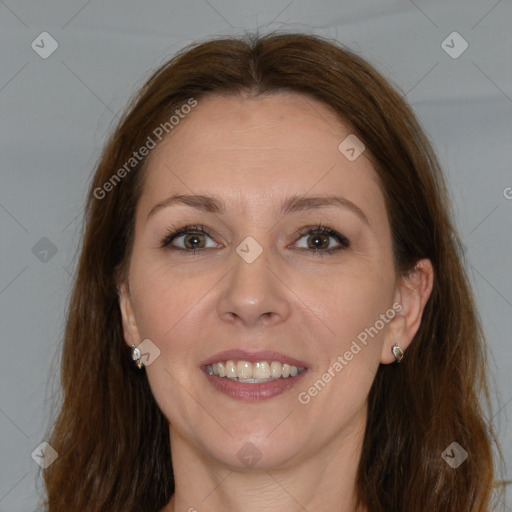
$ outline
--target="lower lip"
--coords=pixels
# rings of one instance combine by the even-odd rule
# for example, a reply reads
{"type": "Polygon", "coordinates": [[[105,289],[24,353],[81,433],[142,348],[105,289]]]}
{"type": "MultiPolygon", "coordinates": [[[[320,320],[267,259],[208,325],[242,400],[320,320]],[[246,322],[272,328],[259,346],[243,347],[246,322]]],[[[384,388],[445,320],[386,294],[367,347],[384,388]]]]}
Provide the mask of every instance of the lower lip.
{"type": "Polygon", "coordinates": [[[225,394],[234,399],[250,401],[257,401],[269,399],[282,394],[296,385],[307,372],[307,369],[294,377],[282,378],[267,382],[251,384],[237,381],[224,377],[219,377],[214,375],[210,375],[204,368],[203,372],[210,383],[216,390],[225,394]]]}

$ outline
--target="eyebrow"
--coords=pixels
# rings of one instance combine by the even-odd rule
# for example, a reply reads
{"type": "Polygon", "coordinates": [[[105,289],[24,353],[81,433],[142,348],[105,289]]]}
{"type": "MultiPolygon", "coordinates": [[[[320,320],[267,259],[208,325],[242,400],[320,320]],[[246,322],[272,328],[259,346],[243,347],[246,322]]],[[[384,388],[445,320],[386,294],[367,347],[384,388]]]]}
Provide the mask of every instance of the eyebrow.
{"type": "MultiPolygon", "coordinates": [[[[363,211],[355,204],[349,200],[343,197],[332,195],[313,196],[293,195],[285,200],[281,205],[281,215],[298,212],[325,208],[330,207],[341,207],[350,210],[358,216],[363,222],[369,226],[369,222],[367,217],[363,211]]],[[[148,214],[148,218],[161,209],[177,204],[181,204],[210,213],[219,214],[225,213],[226,209],[224,201],[219,197],[207,195],[199,195],[177,194],[169,197],[159,202],[153,206],[148,214]]]]}

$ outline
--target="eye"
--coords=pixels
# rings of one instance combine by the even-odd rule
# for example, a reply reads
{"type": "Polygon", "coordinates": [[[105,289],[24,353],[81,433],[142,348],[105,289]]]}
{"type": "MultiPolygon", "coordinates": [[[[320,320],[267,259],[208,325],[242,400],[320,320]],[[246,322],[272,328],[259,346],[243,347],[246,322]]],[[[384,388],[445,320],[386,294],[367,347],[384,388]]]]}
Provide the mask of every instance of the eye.
{"type": "Polygon", "coordinates": [[[175,250],[181,250],[194,253],[206,248],[216,248],[215,243],[207,247],[205,238],[210,238],[203,225],[192,225],[190,226],[186,226],[171,233],[164,238],[161,243],[161,247],[166,247],[175,250]],[[175,241],[179,241],[178,245],[175,241]]]}
{"type": "Polygon", "coordinates": [[[350,245],[349,240],[343,235],[334,229],[320,225],[315,226],[310,226],[302,228],[295,235],[306,239],[306,247],[298,247],[309,251],[316,255],[322,255],[331,254],[337,251],[347,249],[350,245]],[[338,244],[333,247],[330,246],[330,239],[335,239],[338,244]]]}

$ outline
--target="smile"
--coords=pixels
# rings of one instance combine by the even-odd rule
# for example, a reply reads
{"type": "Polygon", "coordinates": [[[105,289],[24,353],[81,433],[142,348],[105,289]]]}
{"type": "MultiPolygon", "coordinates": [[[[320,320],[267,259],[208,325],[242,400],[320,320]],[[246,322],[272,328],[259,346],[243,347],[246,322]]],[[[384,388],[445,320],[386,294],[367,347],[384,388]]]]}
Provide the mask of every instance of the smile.
{"type": "Polygon", "coordinates": [[[217,353],[202,361],[199,366],[211,387],[216,391],[228,396],[232,399],[246,401],[258,401],[267,400],[285,393],[293,388],[308,374],[309,370],[306,362],[285,354],[269,350],[251,351],[240,349],[232,349],[217,353]]]}
{"type": "Polygon", "coordinates": [[[234,360],[228,360],[206,365],[206,371],[210,374],[222,378],[227,378],[239,382],[255,384],[269,382],[279,379],[285,379],[296,376],[304,371],[305,367],[299,367],[286,363],[282,363],[278,361],[261,361],[251,362],[244,360],[232,361],[234,360]]]}

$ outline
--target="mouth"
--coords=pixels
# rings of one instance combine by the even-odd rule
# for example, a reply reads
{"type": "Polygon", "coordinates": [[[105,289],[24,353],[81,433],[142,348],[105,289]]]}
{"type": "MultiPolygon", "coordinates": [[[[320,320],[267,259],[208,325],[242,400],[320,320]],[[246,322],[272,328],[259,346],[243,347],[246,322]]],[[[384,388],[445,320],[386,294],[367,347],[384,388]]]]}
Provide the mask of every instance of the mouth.
{"type": "Polygon", "coordinates": [[[304,371],[305,367],[299,367],[286,363],[281,363],[277,361],[258,361],[254,363],[243,360],[235,361],[230,360],[216,363],[206,366],[206,370],[209,374],[239,382],[250,383],[257,383],[270,382],[279,379],[285,379],[296,376],[304,371]]]}
{"type": "Polygon", "coordinates": [[[236,399],[253,401],[268,399],[281,394],[293,387],[307,372],[307,366],[302,362],[284,355],[275,353],[250,353],[242,351],[232,351],[216,355],[201,365],[201,369],[206,376],[209,382],[216,390],[236,399]]]}

